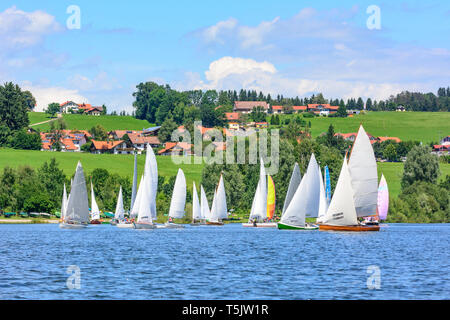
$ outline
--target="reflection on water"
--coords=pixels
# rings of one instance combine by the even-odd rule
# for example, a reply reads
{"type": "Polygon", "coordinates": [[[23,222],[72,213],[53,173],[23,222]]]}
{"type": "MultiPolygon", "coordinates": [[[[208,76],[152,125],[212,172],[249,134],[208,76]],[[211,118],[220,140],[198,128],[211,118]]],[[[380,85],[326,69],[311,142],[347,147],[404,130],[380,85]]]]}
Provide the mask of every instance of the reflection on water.
{"type": "Polygon", "coordinates": [[[182,229],[131,230],[104,225],[92,226],[85,230],[62,230],[56,225],[0,225],[0,275],[0,298],[5,299],[450,299],[449,250],[450,224],[418,225],[392,224],[385,227],[379,232],[357,233],[342,233],[318,231],[282,231],[274,229],[243,228],[239,223],[220,227],[209,226],[189,227],[182,229]],[[378,276],[372,272],[377,266],[380,272],[379,279],[380,289],[368,290],[368,277],[378,276]],[[68,289],[78,278],[79,289],[68,289]],[[79,276],[74,272],[74,266],[79,268],[79,276]]]}

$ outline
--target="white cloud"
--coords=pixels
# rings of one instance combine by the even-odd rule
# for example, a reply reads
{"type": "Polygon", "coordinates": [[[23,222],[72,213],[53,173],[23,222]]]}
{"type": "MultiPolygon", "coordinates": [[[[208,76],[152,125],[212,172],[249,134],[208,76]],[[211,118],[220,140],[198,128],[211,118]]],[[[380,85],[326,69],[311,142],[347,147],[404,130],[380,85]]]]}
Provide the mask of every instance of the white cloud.
{"type": "Polygon", "coordinates": [[[224,21],[220,21],[216,24],[203,30],[203,36],[205,40],[206,41],[211,42],[218,41],[219,43],[223,43],[223,41],[219,38],[221,34],[221,33],[226,32],[235,28],[237,24],[238,23],[236,19],[232,18],[229,19],[224,21]]]}
{"type": "Polygon", "coordinates": [[[56,22],[55,17],[45,12],[38,10],[31,12],[27,12],[19,10],[14,6],[0,13],[0,47],[13,48],[20,48],[32,46],[42,41],[44,36],[62,30],[60,24],[56,22]]]}
{"type": "Polygon", "coordinates": [[[101,71],[92,79],[86,76],[78,74],[74,75],[69,78],[69,84],[73,87],[78,89],[82,91],[110,91],[121,88],[121,86],[116,78],[110,77],[105,71],[101,71]]]}

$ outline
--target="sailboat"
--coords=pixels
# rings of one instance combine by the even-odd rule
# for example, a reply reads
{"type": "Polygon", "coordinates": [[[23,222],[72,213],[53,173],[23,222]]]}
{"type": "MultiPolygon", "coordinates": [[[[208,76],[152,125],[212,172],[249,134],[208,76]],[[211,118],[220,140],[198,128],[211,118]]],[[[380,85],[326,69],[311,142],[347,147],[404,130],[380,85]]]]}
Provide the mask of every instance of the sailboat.
{"type": "Polygon", "coordinates": [[[115,215],[111,222],[112,225],[116,225],[118,222],[123,220],[124,218],[124,214],[125,214],[123,206],[123,201],[122,186],[120,186],[120,188],[119,192],[116,206],[115,215]]]}
{"type": "Polygon", "coordinates": [[[278,224],[278,229],[305,230],[313,230],[318,229],[318,226],[306,223],[306,217],[317,217],[318,213],[320,196],[319,168],[314,155],[312,153],[307,170],[286,210],[282,216],[280,221],[278,224]]]}
{"type": "Polygon", "coordinates": [[[73,181],[69,198],[65,211],[63,221],[59,224],[60,228],[73,229],[79,229],[87,227],[89,223],[89,209],[87,192],[85,180],[82,166],[80,162],[78,162],[74,179],[73,181]]]}
{"type": "Polygon", "coordinates": [[[201,186],[200,194],[201,196],[200,200],[201,216],[201,220],[204,222],[201,224],[206,224],[206,219],[207,221],[210,217],[211,213],[206,195],[206,194],[202,185],[201,186]]]}
{"type": "Polygon", "coordinates": [[[319,203],[319,207],[318,216],[316,220],[316,223],[321,223],[323,218],[325,215],[328,208],[328,202],[326,193],[323,179],[322,178],[321,170],[319,168],[319,186],[320,192],[319,203]]]}
{"type": "Polygon", "coordinates": [[[100,217],[100,211],[95,199],[95,194],[93,188],[92,181],[91,183],[91,219],[90,224],[101,224],[100,217]]]}
{"type": "Polygon", "coordinates": [[[324,176],[325,192],[328,206],[330,204],[331,198],[331,186],[330,179],[329,170],[328,166],[325,166],[324,169],[324,176]]]}
{"type": "Polygon", "coordinates": [[[196,226],[201,225],[202,217],[202,208],[200,203],[199,200],[196,187],[195,182],[193,182],[193,191],[192,210],[192,223],[189,225],[196,226]]]}
{"type": "Polygon", "coordinates": [[[64,219],[64,218],[68,201],[67,196],[66,186],[64,182],[63,194],[61,208],[60,222],[65,220],[64,219]]]}
{"type": "Polygon", "coordinates": [[[378,188],[377,205],[378,217],[380,221],[382,220],[386,220],[388,212],[389,202],[389,192],[387,183],[385,178],[383,174],[382,175],[380,181],[379,187],[378,188]]]}
{"type": "Polygon", "coordinates": [[[221,174],[216,192],[215,191],[211,212],[209,218],[207,218],[206,223],[208,225],[223,225],[222,220],[228,218],[227,208],[226,197],[225,189],[223,179],[223,175],[221,174]]]}
{"type": "Polygon", "coordinates": [[[278,225],[276,223],[268,222],[269,216],[267,215],[271,215],[270,220],[273,216],[275,205],[275,191],[273,181],[271,177],[267,179],[264,163],[262,157],[260,160],[260,176],[254,198],[252,204],[251,210],[248,223],[243,223],[242,226],[245,227],[275,227],[278,225]],[[269,197],[271,202],[269,208],[269,197]]]}
{"type": "Polygon", "coordinates": [[[185,213],[186,191],[186,181],[185,176],[183,171],[179,168],[173,190],[169,212],[168,217],[169,215],[169,220],[165,224],[166,228],[184,228],[184,226],[179,224],[173,223],[173,219],[179,219],[183,218],[185,213]]]}
{"type": "Polygon", "coordinates": [[[349,161],[347,162],[347,156],[345,156],[338,181],[329,207],[322,223],[319,224],[321,230],[348,231],[379,231],[379,226],[362,224],[358,222],[358,218],[376,215],[377,199],[378,194],[377,175],[377,168],[374,153],[369,139],[361,124],[353,146],[349,161]]]}
{"type": "Polygon", "coordinates": [[[284,214],[290,203],[301,181],[301,175],[298,163],[295,163],[292,174],[291,175],[290,181],[285,199],[284,205],[283,206],[282,215],[284,214]]]}
{"type": "Polygon", "coordinates": [[[157,227],[153,222],[154,218],[153,217],[152,208],[154,207],[155,213],[156,216],[156,205],[154,206],[152,202],[156,200],[152,193],[154,189],[153,179],[157,179],[157,175],[153,177],[154,173],[151,167],[151,160],[152,154],[154,158],[153,150],[149,144],[147,144],[146,161],[145,160],[144,175],[143,180],[139,186],[138,195],[141,191],[139,202],[135,201],[135,205],[138,205],[137,219],[133,224],[135,229],[154,229],[157,227]]]}

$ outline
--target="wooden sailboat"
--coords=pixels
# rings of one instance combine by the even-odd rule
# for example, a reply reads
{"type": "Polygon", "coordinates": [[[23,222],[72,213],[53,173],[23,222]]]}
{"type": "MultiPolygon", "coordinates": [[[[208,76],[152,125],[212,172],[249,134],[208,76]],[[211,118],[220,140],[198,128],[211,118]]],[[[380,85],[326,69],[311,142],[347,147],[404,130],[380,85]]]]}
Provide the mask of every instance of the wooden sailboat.
{"type": "Polygon", "coordinates": [[[307,170],[286,210],[282,216],[278,226],[279,229],[303,230],[313,230],[318,229],[318,226],[306,223],[306,217],[317,217],[319,206],[320,189],[319,182],[320,179],[318,165],[314,155],[312,153],[307,170]]]}
{"type": "Polygon", "coordinates": [[[153,206],[152,202],[155,199],[152,194],[153,188],[153,184],[152,180],[158,178],[153,176],[153,172],[151,169],[151,163],[150,158],[152,153],[154,155],[153,151],[149,144],[147,144],[147,149],[143,180],[139,188],[138,193],[141,192],[139,203],[134,203],[138,205],[137,219],[133,224],[135,229],[154,229],[157,227],[153,222],[153,217],[152,210],[153,206]]]}
{"type": "Polygon", "coordinates": [[[377,197],[377,171],[374,153],[368,137],[362,126],[360,126],[357,137],[355,140],[349,162],[345,156],[335,191],[329,207],[323,221],[320,225],[320,230],[349,231],[379,231],[379,225],[369,225],[358,223],[358,217],[363,217],[376,215],[377,197]]]}
{"type": "Polygon", "coordinates": [[[82,166],[80,162],[78,162],[74,179],[72,185],[71,190],[68,201],[65,211],[63,221],[59,224],[60,228],[71,229],[78,229],[85,228],[89,223],[89,209],[87,192],[85,180],[82,166]]]}
{"type": "Polygon", "coordinates": [[[199,200],[196,188],[195,182],[193,182],[193,191],[192,210],[192,222],[190,225],[194,226],[198,226],[203,224],[202,221],[202,209],[199,200]]]}
{"type": "Polygon", "coordinates": [[[172,219],[179,219],[183,218],[185,213],[186,191],[186,181],[184,173],[181,168],[180,170],[179,168],[173,190],[169,212],[168,216],[169,216],[168,220],[165,224],[166,228],[184,228],[184,225],[174,223],[172,219]]]}
{"type": "Polygon", "coordinates": [[[266,178],[266,173],[264,163],[262,157],[260,160],[260,177],[252,204],[251,210],[248,223],[243,223],[242,226],[245,227],[276,227],[278,223],[270,222],[268,221],[273,218],[275,206],[275,190],[273,180],[270,176],[266,178]]]}
{"type": "Polygon", "coordinates": [[[214,196],[211,212],[210,216],[206,221],[206,225],[223,225],[222,219],[226,219],[228,217],[227,210],[226,197],[224,184],[223,180],[223,176],[221,173],[218,186],[214,196]]]}
{"type": "Polygon", "coordinates": [[[93,188],[92,181],[91,183],[91,219],[90,224],[97,224],[95,225],[101,224],[100,217],[100,211],[95,199],[95,194],[93,188]]]}

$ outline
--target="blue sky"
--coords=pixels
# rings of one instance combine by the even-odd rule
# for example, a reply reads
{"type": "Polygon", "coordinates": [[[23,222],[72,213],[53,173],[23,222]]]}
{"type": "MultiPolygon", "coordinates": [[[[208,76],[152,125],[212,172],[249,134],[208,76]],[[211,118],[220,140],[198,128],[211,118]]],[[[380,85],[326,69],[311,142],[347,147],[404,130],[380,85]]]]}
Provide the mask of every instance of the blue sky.
{"type": "Polygon", "coordinates": [[[253,89],[267,93],[302,97],[319,92],[330,98],[367,97],[384,99],[403,90],[436,91],[438,87],[450,85],[450,7],[449,1],[400,1],[393,3],[389,1],[231,1],[217,3],[209,1],[56,1],[6,1],[0,3],[0,82],[13,81],[32,91],[38,101],[38,109],[45,108],[49,102],[71,100],[90,103],[97,105],[106,104],[110,110],[132,110],[132,94],[137,84],[146,81],[166,83],[177,89],[253,89]],[[66,28],[67,6],[76,4],[81,10],[81,29],[71,30],[66,28]],[[381,29],[369,30],[365,24],[370,15],[365,10],[371,5],[379,6],[381,14],[381,29]]]}

